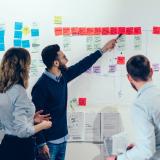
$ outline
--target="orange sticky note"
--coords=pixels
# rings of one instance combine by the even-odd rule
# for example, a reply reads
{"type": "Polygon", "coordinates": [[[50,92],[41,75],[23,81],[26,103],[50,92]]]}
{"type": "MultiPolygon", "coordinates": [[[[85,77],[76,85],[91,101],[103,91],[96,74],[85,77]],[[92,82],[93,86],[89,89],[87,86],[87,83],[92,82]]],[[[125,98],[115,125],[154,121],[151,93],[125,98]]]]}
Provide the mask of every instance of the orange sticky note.
{"type": "Polygon", "coordinates": [[[72,35],[78,35],[79,33],[79,28],[77,27],[72,27],[71,30],[72,35]]]}
{"type": "Polygon", "coordinates": [[[94,28],[94,35],[101,35],[102,31],[101,27],[98,27],[94,28]]]}
{"type": "Polygon", "coordinates": [[[87,31],[85,27],[79,27],[79,35],[87,35],[87,31]]]}
{"type": "Polygon", "coordinates": [[[137,35],[142,34],[141,27],[134,27],[134,35],[137,35]]]}
{"type": "Polygon", "coordinates": [[[117,31],[118,29],[117,33],[118,31],[118,34],[125,34],[126,32],[126,31],[125,27],[118,27],[117,31]]]}
{"type": "Polygon", "coordinates": [[[81,106],[86,106],[86,98],[79,98],[78,101],[78,105],[81,106]]]}
{"type": "Polygon", "coordinates": [[[131,35],[135,32],[133,32],[133,27],[126,27],[126,35],[131,35]]]}
{"type": "Polygon", "coordinates": [[[102,35],[109,35],[110,33],[109,27],[102,27],[102,35]]]}
{"type": "Polygon", "coordinates": [[[63,27],[63,35],[70,35],[71,34],[71,30],[70,27],[63,27]]]}
{"type": "Polygon", "coordinates": [[[94,28],[87,28],[87,35],[94,35],[94,28]]]}
{"type": "Polygon", "coordinates": [[[117,64],[123,65],[124,63],[125,65],[125,57],[123,56],[118,56],[117,59],[117,64]]]}
{"type": "Polygon", "coordinates": [[[56,36],[58,36],[62,35],[62,27],[55,27],[54,30],[56,36]]]}
{"type": "Polygon", "coordinates": [[[110,34],[112,35],[116,35],[117,33],[117,27],[110,27],[110,34]]]}

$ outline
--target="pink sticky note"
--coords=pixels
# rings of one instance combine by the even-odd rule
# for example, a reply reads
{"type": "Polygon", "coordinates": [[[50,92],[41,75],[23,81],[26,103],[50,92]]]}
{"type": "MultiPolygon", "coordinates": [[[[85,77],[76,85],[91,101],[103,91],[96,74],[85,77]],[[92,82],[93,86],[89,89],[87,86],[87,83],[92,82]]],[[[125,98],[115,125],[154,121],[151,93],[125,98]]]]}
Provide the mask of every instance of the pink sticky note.
{"type": "Polygon", "coordinates": [[[126,35],[133,35],[134,31],[133,33],[133,27],[126,27],[126,35]]]}
{"type": "Polygon", "coordinates": [[[87,35],[87,31],[85,27],[79,27],[79,35],[87,35]]]}
{"type": "Polygon", "coordinates": [[[71,34],[71,30],[70,27],[64,27],[63,30],[63,35],[70,35],[71,34]]]}
{"type": "Polygon", "coordinates": [[[102,30],[101,27],[97,27],[95,28],[94,29],[94,35],[101,35],[102,34],[102,30]]]}
{"type": "Polygon", "coordinates": [[[118,27],[118,32],[117,30],[118,34],[125,34],[126,32],[126,31],[125,27],[118,27]]]}
{"type": "Polygon", "coordinates": [[[102,27],[102,35],[109,35],[110,33],[109,27],[102,27]]]}
{"type": "Polygon", "coordinates": [[[74,35],[78,35],[79,33],[79,28],[77,27],[72,27],[71,30],[71,34],[74,35]]]}
{"type": "Polygon", "coordinates": [[[138,35],[142,34],[141,27],[134,27],[134,35],[138,35]]]}
{"type": "Polygon", "coordinates": [[[160,34],[160,27],[156,26],[154,26],[153,29],[153,34],[160,34]]]}
{"type": "Polygon", "coordinates": [[[56,36],[58,36],[62,35],[62,27],[55,27],[54,30],[56,36]]]}
{"type": "Polygon", "coordinates": [[[110,27],[110,34],[112,35],[116,35],[117,33],[117,27],[110,27]]]}
{"type": "Polygon", "coordinates": [[[125,57],[123,56],[118,56],[117,59],[117,64],[121,65],[125,64],[125,57]]]}
{"type": "Polygon", "coordinates": [[[94,28],[87,28],[87,35],[94,35],[94,28]]]}
{"type": "Polygon", "coordinates": [[[86,100],[88,99],[84,98],[78,98],[78,105],[81,106],[86,106],[86,100]]]}

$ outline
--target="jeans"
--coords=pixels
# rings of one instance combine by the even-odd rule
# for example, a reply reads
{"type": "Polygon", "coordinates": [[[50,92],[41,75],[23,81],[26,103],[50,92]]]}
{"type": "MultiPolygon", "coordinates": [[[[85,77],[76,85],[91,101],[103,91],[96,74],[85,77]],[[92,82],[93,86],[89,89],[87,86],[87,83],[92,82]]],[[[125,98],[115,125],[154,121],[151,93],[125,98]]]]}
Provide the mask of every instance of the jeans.
{"type": "Polygon", "coordinates": [[[49,148],[50,156],[50,160],[64,160],[65,158],[66,147],[67,143],[65,142],[60,144],[56,144],[50,143],[48,142],[47,144],[49,148]]]}

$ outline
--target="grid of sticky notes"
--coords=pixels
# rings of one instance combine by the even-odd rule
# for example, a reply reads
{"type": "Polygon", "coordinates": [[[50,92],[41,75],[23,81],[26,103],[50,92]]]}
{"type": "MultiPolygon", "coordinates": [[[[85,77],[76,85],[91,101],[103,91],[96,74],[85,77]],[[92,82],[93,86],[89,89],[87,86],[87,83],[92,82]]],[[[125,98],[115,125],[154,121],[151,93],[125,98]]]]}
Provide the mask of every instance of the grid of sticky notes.
{"type": "Polygon", "coordinates": [[[34,28],[30,29],[30,27],[26,26],[24,26],[22,22],[15,22],[14,27],[14,47],[17,47],[30,48],[30,41],[28,37],[28,39],[24,38],[22,38],[31,34],[31,38],[32,37],[34,38],[39,37],[39,30],[38,28],[34,28]]]}
{"type": "Polygon", "coordinates": [[[142,34],[142,30],[141,27],[137,26],[139,27],[56,27],[54,28],[54,32],[55,36],[68,35],[77,36],[94,35],[114,35],[118,34],[131,35],[138,35],[142,34]]]}

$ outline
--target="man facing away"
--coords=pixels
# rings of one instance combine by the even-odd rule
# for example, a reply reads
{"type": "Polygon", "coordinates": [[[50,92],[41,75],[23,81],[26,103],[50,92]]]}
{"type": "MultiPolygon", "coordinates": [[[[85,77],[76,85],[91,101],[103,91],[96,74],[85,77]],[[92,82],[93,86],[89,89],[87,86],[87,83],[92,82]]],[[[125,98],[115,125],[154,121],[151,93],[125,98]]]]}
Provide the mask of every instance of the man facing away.
{"type": "Polygon", "coordinates": [[[74,65],[70,67],[66,67],[68,60],[65,55],[60,49],[60,48],[57,44],[48,46],[43,49],[42,54],[42,60],[46,67],[45,71],[39,79],[34,86],[32,90],[32,100],[35,105],[37,110],[44,110],[44,113],[50,113],[53,122],[53,126],[49,129],[44,131],[37,135],[37,142],[40,152],[44,155],[50,156],[50,160],[64,160],[65,156],[66,147],[66,143],[68,135],[67,124],[67,116],[66,118],[67,112],[66,113],[67,105],[67,93],[68,91],[67,86],[68,82],[69,82],[80,75],[92,66],[104,53],[113,49],[116,43],[116,38],[108,42],[104,45],[102,49],[100,49],[86,57],[74,65]]]}
{"type": "MultiPolygon", "coordinates": [[[[153,85],[152,80],[153,71],[152,71],[149,60],[145,56],[141,55],[138,55],[131,57],[128,61],[126,66],[128,74],[128,79],[131,85],[138,93],[136,98],[132,106],[131,111],[133,126],[135,131],[135,135],[136,139],[135,144],[132,148],[125,153],[117,156],[115,155],[109,157],[108,156],[106,160],[149,160],[154,154],[154,153],[160,149],[160,91],[157,87],[153,85]]],[[[157,153],[154,157],[158,155],[158,153],[157,153]]]]}

